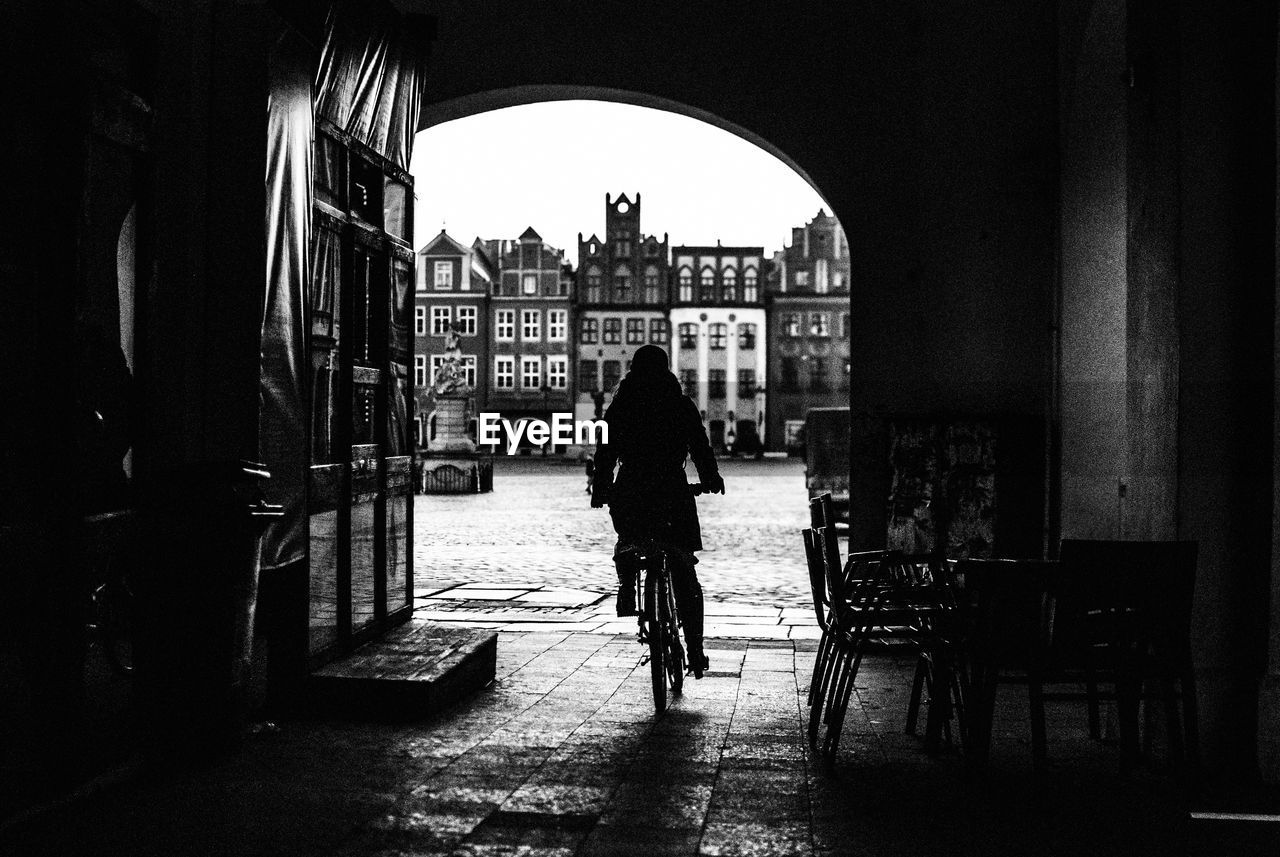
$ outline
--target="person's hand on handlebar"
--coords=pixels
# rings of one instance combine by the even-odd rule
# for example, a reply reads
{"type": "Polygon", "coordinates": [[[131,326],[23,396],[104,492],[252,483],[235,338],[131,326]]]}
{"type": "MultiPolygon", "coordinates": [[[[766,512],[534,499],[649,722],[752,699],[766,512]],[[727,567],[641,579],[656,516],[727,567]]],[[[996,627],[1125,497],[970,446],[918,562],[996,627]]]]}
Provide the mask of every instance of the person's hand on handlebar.
{"type": "Polygon", "coordinates": [[[704,493],[725,494],[725,484],[723,478],[717,473],[708,478],[703,480],[704,493]]]}
{"type": "Polygon", "coordinates": [[[608,503],[608,487],[602,484],[598,484],[593,487],[590,503],[591,508],[602,508],[608,503]]]}

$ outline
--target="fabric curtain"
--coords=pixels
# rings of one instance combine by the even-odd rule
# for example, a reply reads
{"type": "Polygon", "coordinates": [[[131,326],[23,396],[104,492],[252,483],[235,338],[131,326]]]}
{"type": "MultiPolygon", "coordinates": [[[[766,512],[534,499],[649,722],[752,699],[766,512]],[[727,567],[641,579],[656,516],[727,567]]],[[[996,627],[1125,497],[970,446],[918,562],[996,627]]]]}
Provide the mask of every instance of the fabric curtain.
{"type": "Polygon", "coordinates": [[[331,5],[326,23],[324,44],[316,77],[316,118],[327,120],[404,169],[408,168],[419,116],[427,40],[425,29],[412,18],[405,18],[390,7],[340,0],[331,5]]]}
{"type": "Polygon", "coordinates": [[[305,558],[305,481],[308,468],[305,347],[305,290],[309,280],[309,240],[311,220],[312,144],[313,127],[311,77],[314,53],[291,29],[277,42],[270,61],[270,88],[268,98],[268,154],[265,180],[267,257],[266,292],[261,330],[260,376],[259,455],[273,475],[266,486],[268,501],[284,505],[284,517],[272,523],[262,541],[262,568],[270,570],[305,558]]]}

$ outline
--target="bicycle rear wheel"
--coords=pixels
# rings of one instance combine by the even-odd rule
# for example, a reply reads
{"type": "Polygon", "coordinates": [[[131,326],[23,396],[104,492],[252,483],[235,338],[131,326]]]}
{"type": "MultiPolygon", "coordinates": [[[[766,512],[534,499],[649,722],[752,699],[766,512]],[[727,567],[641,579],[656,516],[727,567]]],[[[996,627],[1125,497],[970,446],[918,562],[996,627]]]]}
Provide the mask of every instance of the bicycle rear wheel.
{"type": "Polygon", "coordinates": [[[679,696],[682,692],[685,664],[685,655],[679,631],[678,614],[675,603],[669,575],[664,573],[660,583],[663,597],[660,602],[662,606],[665,644],[665,664],[672,695],[679,696]]]}
{"type": "Polygon", "coordinates": [[[667,703],[667,673],[665,664],[667,648],[666,635],[667,629],[662,619],[662,615],[665,611],[660,609],[662,588],[659,583],[661,576],[658,571],[651,569],[646,575],[644,613],[648,624],[648,636],[653,699],[656,714],[660,715],[665,711],[667,703]]]}

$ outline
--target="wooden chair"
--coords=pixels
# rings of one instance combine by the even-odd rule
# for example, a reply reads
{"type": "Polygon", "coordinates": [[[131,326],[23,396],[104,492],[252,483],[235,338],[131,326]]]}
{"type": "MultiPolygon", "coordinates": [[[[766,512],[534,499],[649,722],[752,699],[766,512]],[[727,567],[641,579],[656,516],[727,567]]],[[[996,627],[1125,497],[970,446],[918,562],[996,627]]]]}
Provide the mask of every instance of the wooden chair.
{"type": "Polygon", "coordinates": [[[1074,700],[1086,702],[1090,736],[1101,738],[1100,701],[1115,700],[1119,719],[1122,767],[1128,768],[1139,755],[1139,704],[1143,698],[1162,699],[1168,717],[1171,754],[1194,772],[1198,757],[1196,701],[1189,632],[1197,545],[1189,542],[1105,542],[1064,540],[1059,563],[1004,560],[966,560],[957,569],[965,581],[966,601],[973,609],[971,645],[974,705],[970,720],[969,746],[973,762],[984,765],[988,756],[997,686],[1002,683],[1025,683],[1028,688],[1034,765],[1042,767],[1047,757],[1044,706],[1046,701],[1074,700]]]}
{"type": "Polygon", "coordinates": [[[962,601],[967,617],[971,707],[969,711],[966,751],[972,764],[982,766],[988,760],[998,685],[1007,683],[1026,684],[1028,691],[1034,764],[1042,765],[1046,755],[1044,689],[1047,650],[1049,645],[1051,594],[1058,576],[1057,563],[1000,559],[969,559],[958,561],[957,576],[963,580],[962,601]]]}
{"type": "Polygon", "coordinates": [[[1108,698],[1095,687],[1099,681],[1113,684],[1120,730],[1122,764],[1126,767],[1139,757],[1139,707],[1142,699],[1161,700],[1166,712],[1170,756],[1194,776],[1199,764],[1198,713],[1190,633],[1198,544],[1187,541],[1158,542],[1063,540],[1060,555],[1064,573],[1056,598],[1049,667],[1069,674],[1083,667],[1092,684],[1085,689],[1090,702],[1090,734],[1100,735],[1097,698],[1108,698]]]}

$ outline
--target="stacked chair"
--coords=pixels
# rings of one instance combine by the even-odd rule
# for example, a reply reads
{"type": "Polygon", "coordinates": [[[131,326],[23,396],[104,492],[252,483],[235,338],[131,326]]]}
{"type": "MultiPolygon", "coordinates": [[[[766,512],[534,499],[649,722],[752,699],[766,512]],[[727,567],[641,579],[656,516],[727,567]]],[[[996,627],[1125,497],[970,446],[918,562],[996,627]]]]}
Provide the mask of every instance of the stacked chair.
{"type": "Polygon", "coordinates": [[[961,684],[953,655],[954,602],[937,558],[908,558],[899,552],[882,550],[854,552],[841,564],[830,494],[811,500],[811,527],[803,532],[816,622],[822,630],[809,690],[809,740],[829,768],[834,763],[848,706],[863,657],[874,642],[892,639],[909,640],[919,651],[911,705],[908,714],[908,731],[914,731],[922,689],[930,689],[926,747],[936,749],[948,727],[953,712],[963,715],[961,684]]]}

